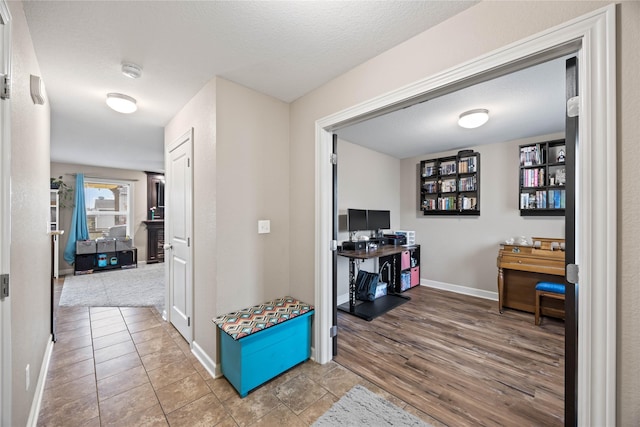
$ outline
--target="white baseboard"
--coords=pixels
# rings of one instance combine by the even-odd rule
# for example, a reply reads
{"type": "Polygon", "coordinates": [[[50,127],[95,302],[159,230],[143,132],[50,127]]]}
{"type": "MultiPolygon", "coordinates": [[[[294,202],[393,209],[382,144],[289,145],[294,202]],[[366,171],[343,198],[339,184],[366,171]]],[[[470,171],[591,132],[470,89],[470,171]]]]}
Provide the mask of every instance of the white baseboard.
{"type": "Polygon", "coordinates": [[[220,366],[216,364],[202,348],[198,345],[196,341],[192,342],[191,350],[192,354],[196,357],[205,368],[208,372],[213,378],[218,378],[222,376],[220,366]]]}
{"type": "Polygon", "coordinates": [[[29,427],[35,427],[37,424],[39,414],[42,402],[47,374],[54,344],[52,340],[52,336],[49,336],[49,341],[46,347],[39,375],[28,419],[26,426],[29,427]]]}
{"type": "Polygon", "coordinates": [[[467,287],[464,286],[435,281],[433,280],[421,279],[419,285],[452,292],[481,298],[496,301],[498,300],[498,293],[493,291],[488,291],[480,289],[467,287]]]}
{"type": "Polygon", "coordinates": [[[74,268],[70,269],[59,270],[59,277],[67,275],[73,275],[74,273],[74,268]]]}
{"type": "MultiPolygon", "coordinates": [[[[432,280],[422,279],[420,281],[420,285],[466,295],[497,301],[498,299],[498,292],[489,291],[457,285],[444,282],[440,282],[432,280]]],[[[338,305],[345,303],[349,301],[349,293],[338,295],[337,302],[338,305]]]]}

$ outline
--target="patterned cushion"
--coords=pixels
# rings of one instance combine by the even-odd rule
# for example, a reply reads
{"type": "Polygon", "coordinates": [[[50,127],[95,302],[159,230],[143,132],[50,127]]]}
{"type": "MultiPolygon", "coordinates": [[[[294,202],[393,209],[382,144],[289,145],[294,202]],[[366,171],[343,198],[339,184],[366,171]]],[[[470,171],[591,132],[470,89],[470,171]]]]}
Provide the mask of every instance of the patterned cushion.
{"type": "Polygon", "coordinates": [[[277,324],[314,310],[314,307],[289,296],[262,304],[247,308],[231,313],[217,317],[212,321],[223,331],[236,340],[263,330],[277,324]]]}
{"type": "Polygon", "coordinates": [[[565,286],[566,285],[557,283],[549,282],[538,282],[535,288],[537,292],[538,291],[542,291],[555,293],[560,294],[565,294],[565,286]]]}

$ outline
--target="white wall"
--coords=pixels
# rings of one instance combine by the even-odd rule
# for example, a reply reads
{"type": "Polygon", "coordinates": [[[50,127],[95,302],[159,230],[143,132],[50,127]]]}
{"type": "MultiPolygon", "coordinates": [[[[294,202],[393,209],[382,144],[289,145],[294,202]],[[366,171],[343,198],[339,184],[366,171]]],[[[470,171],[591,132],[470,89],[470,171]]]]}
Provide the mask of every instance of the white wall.
{"type": "Polygon", "coordinates": [[[417,206],[418,183],[416,174],[417,166],[421,160],[454,155],[457,151],[430,154],[401,160],[402,186],[402,228],[416,231],[416,242],[421,245],[421,279],[497,293],[497,276],[496,259],[501,241],[516,236],[564,238],[564,217],[521,217],[519,211],[519,145],[564,138],[561,133],[534,138],[498,143],[468,148],[480,153],[480,216],[424,216],[417,206]]]}
{"type": "Polygon", "coordinates": [[[289,105],[221,78],[214,78],[170,121],[165,130],[165,146],[171,143],[190,128],[194,129],[194,151],[193,160],[194,190],[193,278],[194,282],[194,343],[214,362],[218,361],[216,340],[217,332],[211,320],[218,315],[287,295],[299,296],[291,292],[289,277],[289,191],[288,149],[289,105]],[[258,219],[270,219],[271,233],[258,235],[257,228],[258,219]]]}
{"type": "MultiPolygon", "coordinates": [[[[426,78],[611,3],[594,1],[548,2],[526,1],[483,1],[433,28],[356,67],[292,103],[290,139],[291,201],[291,284],[305,300],[314,301],[315,175],[315,122],[319,119],[421,79],[426,78]]],[[[640,265],[637,261],[640,246],[639,233],[640,201],[637,197],[637,183],[640,179],[640,152],[637,148],[640,132],[636,118],[640,113],[639,99],[640,83],[637,76],[640,65],[640,52],[637,48],[637,41],[640,37],[640,3],[627,1],[618,3],[618,80],[619,182],[618,268],[619,273],[618,334],[618,420],[620,425],[636,425],[640,419],[640,382],[637,377],[640,370],[640,331],[635,325],[640,324],[640,312],[637,308],[640,301],[640,265]]]]}
{"type": "MultiPolygon", "coordinates": [[[[361,209],[390,210],[391,229],[400,229],[400,160],[346,141],[339,139],[337,151],[338,155],[338,215],[346,215],[348,208],[361,209]]],[[[348,301],[348,259],[339,256],[337,276],[338,282],[338,304],[348,301]]],[[[376,260],[367,260],[360,264],[361,269],[373,272],[377,271],[376,260]]],[[[338,238],[339,243],[349,239],[349,233],[345,231],[339,231],[338,238]]]]}
{"type": "MultiPolygon", "coordinates": [[[[133,181],[133,201],[132,205],[133,213],[131,228],[131,236],[134,240],[134,244],[137,249],[138,262],[146,261],[147,253],[147,235],[146,226],[141,222],[147,219],[147,188],[146,173],[139,171],[72,164],[51,162],[51,177],[63,176],[63,181],[72,187],[75,195],[75,177],[71,174],[82,173],[86,176],[129,181],[133,181]]],[[[63,255],[67,244],[73,210],[71,206],[60,209],[60,228],[66,232],[60,237],[59,252],[59,268],[61,274],[73,274],[73,266],[68,264],[64,259],[63,255]]]]}
{"type": "Polygon", "coordinates": [[[7,2],[12,16],[13,72],[11,103],[11,251],[10,261],[11,281],[10,301],[11,305],[12,401],[12,425],[19,426],[26,425],[43,359],[50,337],[50,238],[48,234],[49,203],[49,171],[50,113],[49,100],[43,105],[34,105],[30,96],[30,74],[41,76],[21,2],[7,2]],[[30,365],[30,388],[25,390],[25,367],[30,365]]]}

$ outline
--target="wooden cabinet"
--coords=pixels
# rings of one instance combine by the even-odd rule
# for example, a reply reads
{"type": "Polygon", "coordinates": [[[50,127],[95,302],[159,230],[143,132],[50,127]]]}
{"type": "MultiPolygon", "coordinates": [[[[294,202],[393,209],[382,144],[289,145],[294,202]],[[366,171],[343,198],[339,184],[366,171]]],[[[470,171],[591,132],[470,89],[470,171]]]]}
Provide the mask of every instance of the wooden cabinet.
{"type": "Polygon", "coordinates": [[[164,220],[154,220],[152,221],[144,221],[147,228],[147,264],[151,263],[164,262],[164,220]]]}
{"type": "Polygon", "coordinates": [[[566,150],[565,139],[533,144],[521,145],[519,153],[520,160],[519,204],[521,216],[563,216],[565,212],[565,201],[566,167],[565,162],[566,150]]]}
{"type": "Polygon", "coordinates": [[[163,173],[145,172],[147,175],[147,220],[159,220],[164,219],[164,199],[165,201],[164,192],[165,178],[163,173]]]}
{"type": "Polygon", "coordinates": [[[164,212],[165,208],[164,199],[165,201],[164,193],[165,177],[162,173],[145,172],[147,175],[147,221],[144,222],[147,228],[147,263],[151,263],[164,262],[164,212]]]}
{"type": "Polygon", "coordinates": [[[426,215],[480,215],[480,154],[469,150],[464,150],[453,156],[420,161],[420,205],[419,209],[426,215]]]}

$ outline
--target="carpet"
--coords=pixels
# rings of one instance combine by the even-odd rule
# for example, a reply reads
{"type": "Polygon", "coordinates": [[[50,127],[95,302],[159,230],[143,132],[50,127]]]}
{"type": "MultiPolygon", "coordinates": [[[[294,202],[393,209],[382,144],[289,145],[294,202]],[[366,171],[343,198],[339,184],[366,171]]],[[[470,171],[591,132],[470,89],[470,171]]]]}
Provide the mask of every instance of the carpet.
{"type": "Polygon", "coordinates": [[[149,264],[143,264],[137,268],[106,271],[97,273],[65,277],[59,304],[61,306],[83,306],[106,307],[141,306],[153,306],[160,307],[164,305],[164,298],[165,280],[164,275],[165,263],[149,264]]]}
{"type": "Polygon", "coordinates": [[[429,427],[430,425],[426,423],[396,406],[382,397],[377,395],[360,385],[356,385],[313,424],[314,427],[342,426],[402,426],[429,427]]]}

